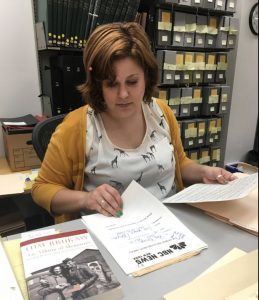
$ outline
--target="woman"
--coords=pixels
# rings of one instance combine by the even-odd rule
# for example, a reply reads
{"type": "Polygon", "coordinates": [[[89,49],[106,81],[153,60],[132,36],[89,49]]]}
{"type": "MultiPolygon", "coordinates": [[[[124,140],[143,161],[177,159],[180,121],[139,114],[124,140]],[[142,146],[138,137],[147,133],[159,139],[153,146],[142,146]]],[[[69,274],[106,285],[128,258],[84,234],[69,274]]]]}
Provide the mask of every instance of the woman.
{"type": "Polygon", "coordinates": [[[79,88],[87,105],[68,114],[63,123],[58,127],[51,140],[37,179],[33,186],[32,193],[35,202],[49,211],[56,217],[56,222],[63,222],[78,217],[81,212],[96,211],[108,216],[121,216],[123,203],[120,196],[130,182],[134,179],[158,198],[162,199],[171,195],[188,185],[199,182],[210,183],[223,183],[235,179],[232,174],[221,168],[198,165],[187,158],[184,152],[178,130],[177,121],[169,107],[161,101],[152,97],[158,82],[158,69],[156,60],[152,52],[148,38],[142,27],[136,23],[113,23],[97,27],[88,39],[83,58],[86,74],[86,82],[79,88]]]}

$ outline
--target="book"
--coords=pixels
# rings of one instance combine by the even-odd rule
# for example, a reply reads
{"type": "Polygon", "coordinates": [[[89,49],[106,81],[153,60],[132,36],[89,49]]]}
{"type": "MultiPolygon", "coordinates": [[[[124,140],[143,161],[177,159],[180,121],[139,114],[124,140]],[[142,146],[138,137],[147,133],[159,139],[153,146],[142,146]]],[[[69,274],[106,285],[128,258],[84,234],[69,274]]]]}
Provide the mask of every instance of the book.
{"type": "Polygon", "coordinates": [[[1,265],[2,273],[5,276],[1,276],[1,299],[20,300],[24,299],[23,298],[21,291],[18,284],[14,273],[10,263],[1,238],[0,236],[0,261],[1,265]]]}
{"type": "Polygon", "coordinates": [[[145,274],[189,258],[199,253],[208,246],[193,233],[159,200],[135,181],[132,181],[122,195],[123,203],[123,215],[119,218],[109,218],[100,214],[95,214],[82,216],[83,221],[90,232],[98,238],[111,254],[126,274],[134,276],[141,276],[145,274]]]}
{"type": "Polygon", "coordinates": [[[122,287],[102,255],[94,241],[86,229],[70,231],[52,234],[24,240],[20,244],[22,258],[29,299],[34,300],[51,295],[52,299],[84,299],[107,300],[118,300],[122,298],[122,287]]]}

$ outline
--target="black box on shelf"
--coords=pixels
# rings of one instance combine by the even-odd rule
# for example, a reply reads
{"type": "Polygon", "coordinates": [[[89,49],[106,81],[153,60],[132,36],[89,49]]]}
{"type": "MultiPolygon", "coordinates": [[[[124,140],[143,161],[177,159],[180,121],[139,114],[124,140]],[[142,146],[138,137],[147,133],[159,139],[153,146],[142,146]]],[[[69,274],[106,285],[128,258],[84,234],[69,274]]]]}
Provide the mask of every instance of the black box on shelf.
{"type": "Polygon", "coordinates": [[[218,139],[218,133],[217,122],[217,118],[209,118],[211,119],[207,119],[206,133],[206,137],[205,144],[207,145],[211,145],[215,143],[218,139]]]}
{"type": "Polygon", "coordinates": [[[207,124],[206,119],[196,119],[197,129],[197,134],[196,145],[197,147],[201,147],[205,145],[206,143],[206,129],[207,124]]]}
{"type": "Polygon", "coordinates": [[[203,165],[210,165],[210,159],[211,161],[210,152],[210,148],[208,147],[204,147],[199,149],[199,163],[203,165]]]}
{"type": "Polygon", "coordinates": [[[182,141],[184,149],[187,149],[194,148],[196,144],[197,135],[197,131],[196,120],[182,120],[182,141]]]}
{"type": "Polygon", "coordinates": [[[192,95],[192,88],[190,87],[188,88],[182,88],[181,91],[181,98],[180,115],[182,117],[187,117],[191,115],[191,111],[192,95]]]}
{"type": "Polygon", "coordinates": [[[226,5],[225,10],[231,12],[236,12],[236,10],[237,0],[226,0],[226,5]]]}
{"type": "Polygon", "coordinates": [[[203,0],[203,8],[212,9],[214,9],[215,5],[215,0],[203,0]]]}
{"type": "Polygon", "coordinates": [[[195,116],[197,117],[201,115],[202,97],[202,87],[193,87],[192,90],[192,101],[190,109],[190,114],[193,118],[195,116]]]}
{"type": "Polygon", "coordinates": [[[156,44],[159,46],[166,46],[171,45],[172,39],[171,40],[172,26],[172,14],[170,10],[162,9],[163,8],[159,8],[156,10],[156,14],[157,26],[155,34],[156,34],[156,44]]]}
{"type": "Polygon", "coordinates": [[[198,7],[203,7],[203,1],[205,0],[191,0],[191,6],[198,7]]]}
{"type": "Polygon", "coordinates": [[[219,99],[219,87],[213,86],[206,86],[204,87],[203,88],[203,98],[201,114],[204,116],[210,116],[214,115],[218,113],[219,99]]]}
{"type": "Polygon", "coordinates": [[[180,112],[181,94],[181,88],[170,88],[169,91],[169,99],[168,104],[173,111],[176,117],[180,116],[180,112]]]}
{"type": "Polygon", "coordinates": [[[225,114],[229,112],[230,98],[230,86],[229,86],[223,85],[225,86],[220,86],[220,93],[219,104],[219,108],[218,113],[221,114],[225,114]]]}

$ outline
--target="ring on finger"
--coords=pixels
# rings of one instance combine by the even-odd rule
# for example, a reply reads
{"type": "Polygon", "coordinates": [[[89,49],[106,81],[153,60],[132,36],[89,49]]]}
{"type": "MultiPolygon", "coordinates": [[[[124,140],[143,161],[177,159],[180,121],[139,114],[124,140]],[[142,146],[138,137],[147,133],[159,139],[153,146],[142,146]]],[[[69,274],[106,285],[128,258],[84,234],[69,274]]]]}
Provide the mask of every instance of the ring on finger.
{"type": "Polygon", "coordinates": [[[224,176],[220,174],[218,175],[217,175],[216,179],[218,180],[222,177],[224,176]]]}
{"type": "Polygon", "coordinates": [[[101,205],[103,205],[107,202],[106,201],[102,199],[101,201],[101,205]]]}

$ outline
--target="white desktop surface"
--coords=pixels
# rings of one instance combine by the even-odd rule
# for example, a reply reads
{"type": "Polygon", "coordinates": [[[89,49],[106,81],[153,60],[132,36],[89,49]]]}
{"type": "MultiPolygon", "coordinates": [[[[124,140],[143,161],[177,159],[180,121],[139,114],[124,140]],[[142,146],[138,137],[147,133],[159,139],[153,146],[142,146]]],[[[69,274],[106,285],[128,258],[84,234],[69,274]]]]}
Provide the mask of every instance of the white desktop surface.
{"type": "MultiPolygon", "coordinates": [[[[186,260],[155,271],[140,277],[130,277],[125,274],[106,249],[102,245],[99,241],[95,239],[96,244],[100,249],[104,257],[122,285],[124,295],[123,300],[161,300],[163,295],[187,283],[192,280],[232,249],[236,247],[248,252],[258,248],[258,237],[242,230],[208,216],[198,209],[185,204],[166,205],[188,228],[208,245],[208,249],[203,250],[200,254],[186,260]]],[[[81,220],[76,220],[60,224],[54,225],[56,229],[64,231],[79,229],[85,227],[81,220]]],[[[19,234],[7,237],[7,239],[19,238],[19,234]]]]}

